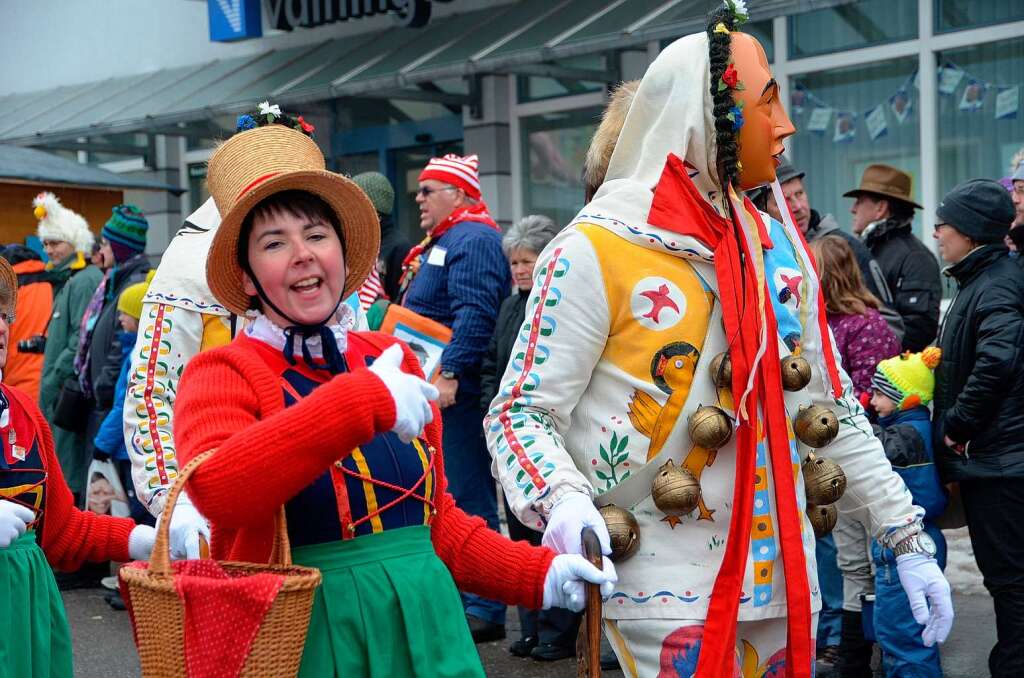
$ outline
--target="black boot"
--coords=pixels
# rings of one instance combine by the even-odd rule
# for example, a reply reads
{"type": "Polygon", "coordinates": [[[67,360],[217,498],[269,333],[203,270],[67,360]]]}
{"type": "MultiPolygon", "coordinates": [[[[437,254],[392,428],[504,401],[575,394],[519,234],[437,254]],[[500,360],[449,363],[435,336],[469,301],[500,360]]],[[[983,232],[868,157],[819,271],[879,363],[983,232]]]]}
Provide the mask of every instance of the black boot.
{"type": "Polygon", "coordinates": [[[838,674],[839,678],[872,678],[871,662],[873,651],[873,643],[867,640],[864,635],[861,612],[843,610],[842,615],[841,638],[839,649],[838,674]]]}

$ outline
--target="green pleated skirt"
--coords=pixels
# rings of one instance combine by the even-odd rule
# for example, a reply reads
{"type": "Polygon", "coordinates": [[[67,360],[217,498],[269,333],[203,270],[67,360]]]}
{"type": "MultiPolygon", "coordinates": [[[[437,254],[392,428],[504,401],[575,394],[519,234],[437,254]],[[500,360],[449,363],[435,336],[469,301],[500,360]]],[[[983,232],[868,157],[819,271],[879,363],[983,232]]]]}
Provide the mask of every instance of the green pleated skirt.
{"type": "Polygon", "coordinates": [[[324,581],[316,593],[299,675],[303,678],[338,678],[411,676],[434,677],[485,676],[469,631],[461,600],[450,573],[433,550],[428,526],[413,526],[362,536],[346,541],[295,548],[292,553],[294,563],[320,569],[324,581]]]}
{"type": "Polygon", "coordinates": [[[35,531],[28,531],[5,549],[0,549],[0,678],[45,677],[62,678],[73,675],[72,647],[69,627],[64,608],[52,571],[36,541],[35,531]]]}

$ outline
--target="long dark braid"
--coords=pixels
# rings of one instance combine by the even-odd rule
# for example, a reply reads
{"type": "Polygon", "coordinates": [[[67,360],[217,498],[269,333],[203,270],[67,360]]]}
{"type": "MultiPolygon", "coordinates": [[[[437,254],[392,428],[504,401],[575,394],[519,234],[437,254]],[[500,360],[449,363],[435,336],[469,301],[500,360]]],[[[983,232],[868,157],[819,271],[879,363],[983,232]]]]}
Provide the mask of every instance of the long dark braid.
{"type": "Polygon", "coordinates": [[[710,75],[710,90],[713,100],[713,110],[717,150],[717,169],[720,182],[724,192],[730,183],[738,187],[740,170],[738,135],[734,128],[734,121],[728,117],[736,105],[732,89],[719,89],[719,83],[731,60],[731,34],[715,30],[721,23],[729,33],[737,28],[737,22],[734,12],[730,9],[723,6],[716,9],[709,15],[706,30],[709,41],[710,75]]]}

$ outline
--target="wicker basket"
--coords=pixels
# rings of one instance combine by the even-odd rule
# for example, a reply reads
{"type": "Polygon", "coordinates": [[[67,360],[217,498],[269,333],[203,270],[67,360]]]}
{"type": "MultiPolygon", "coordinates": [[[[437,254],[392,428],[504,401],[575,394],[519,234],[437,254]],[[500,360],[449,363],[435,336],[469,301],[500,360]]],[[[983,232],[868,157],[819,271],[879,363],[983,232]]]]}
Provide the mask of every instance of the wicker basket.
{"type": "MultiPolygon", "coordinates": [[[[147,678],[176,678],[187,675],[184,647],[184,606],[176,591],[175,576],[170,563],[169,542],[169,527],[175,503],[187,480],[199,465],[213,454],[213,449],[196,457],[185,466],[169,493],[148,568],[121,567],[120,577],[127,592],[143,676],[147,678]]],[[[256,678],[292,678],[298,673],[308,627],[314,594],[322,579],[317,569],[292,565],[283,506],[276,518],[276,530],[270,564],[219,561],[220,566],[234,577],[262,574],[284,575],[285,580],[275,600],[264,618],[250,649],[240,676],[256,678]]]]}

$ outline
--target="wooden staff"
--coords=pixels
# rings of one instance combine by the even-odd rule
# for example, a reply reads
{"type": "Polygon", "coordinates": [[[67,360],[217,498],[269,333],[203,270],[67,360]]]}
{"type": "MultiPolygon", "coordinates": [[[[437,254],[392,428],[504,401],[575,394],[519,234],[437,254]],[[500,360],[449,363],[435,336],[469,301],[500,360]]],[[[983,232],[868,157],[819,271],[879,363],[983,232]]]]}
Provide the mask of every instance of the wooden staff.
{"type": "MultiPolygon", "coordinates": [[[[601,674],[600,660],[601,648],[602,600],[600,585],[587,583],[585,587],[586,600],[585,617],[585,629],[581,628],[577,643],[578,678],[600,678],[601,674]]],[[[601,571],[603,568],[602,553],[599,539],[592,528],[586,526],[581,534],[584,556],[601,571]]]]}

